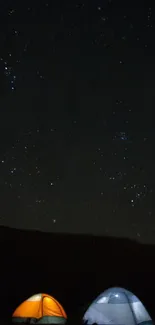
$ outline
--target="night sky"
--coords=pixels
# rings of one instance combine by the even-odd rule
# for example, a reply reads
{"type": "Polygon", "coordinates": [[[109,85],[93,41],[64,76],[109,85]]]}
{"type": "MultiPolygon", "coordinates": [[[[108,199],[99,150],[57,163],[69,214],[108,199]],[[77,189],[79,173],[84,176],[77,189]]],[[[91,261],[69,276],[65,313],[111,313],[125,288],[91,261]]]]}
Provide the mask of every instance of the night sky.
{"type": "Polygon", "coordinates": [[[146,243],[155,243],[155,210],[154,206],[155,174],[153,107],[155,103],[155,10],[153,1],[146,0],[102,0],[84,1],[66,0],[14,1],[2,0],[1,4],[0,17],[1,24],[0,39],[0,191],[0,224],[17,228],[57,232],[81,233],[108,236],[126,237],[146,243]]]}

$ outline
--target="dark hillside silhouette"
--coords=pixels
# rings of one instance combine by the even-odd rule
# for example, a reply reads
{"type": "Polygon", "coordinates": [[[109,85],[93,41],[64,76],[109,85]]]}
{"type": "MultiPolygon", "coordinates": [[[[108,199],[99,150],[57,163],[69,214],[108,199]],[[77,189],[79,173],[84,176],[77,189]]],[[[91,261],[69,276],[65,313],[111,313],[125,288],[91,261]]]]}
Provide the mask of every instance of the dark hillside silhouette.
{"type": "Polygon", "coordinates": [[[114,286],[119,286],[124,287],[135,293],[142,301],[154,320],[155,316],[155,303],[154,299],[155,285],[155,247],[150,245],[145,245],[126,239],[96,237],[87,235],[54,234],[31,231],[18,230],[4,227],[0,227],[1,279],[1,314],[4,322],[8,322],[14,309],[25,299],[38,292],[44,292],[54,296],[62,303],[69,317],[69,323],[78,323],[88,305],[96,296],[109,287],[114,286]]]}

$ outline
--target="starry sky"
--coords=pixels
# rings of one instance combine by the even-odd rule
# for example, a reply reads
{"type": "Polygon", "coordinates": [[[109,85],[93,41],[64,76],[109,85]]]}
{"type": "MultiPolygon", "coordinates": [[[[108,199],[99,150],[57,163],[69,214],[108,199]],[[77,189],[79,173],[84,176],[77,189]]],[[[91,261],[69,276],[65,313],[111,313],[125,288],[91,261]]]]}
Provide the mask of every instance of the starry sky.
{"type": "Polygon", "coordinates": [[[2,0],[1,4],[0,17],[1,21],[0,42],[0,131],[1,138],[0,147],[0,189],[1,197],[0,224],[17,228],[55,232],[90,234],[131,238],[144,243],[155,243],[155,211],[153,202],[155,186],[154,158],[154,142],[153,107],[155,103],[154,89],[155,85],[155,10],[153,1],[146,0],[104,0],[80,1],[74,0],[60,1],[56,0],[50,1],[46,0],[16,1],[2,0]]]}

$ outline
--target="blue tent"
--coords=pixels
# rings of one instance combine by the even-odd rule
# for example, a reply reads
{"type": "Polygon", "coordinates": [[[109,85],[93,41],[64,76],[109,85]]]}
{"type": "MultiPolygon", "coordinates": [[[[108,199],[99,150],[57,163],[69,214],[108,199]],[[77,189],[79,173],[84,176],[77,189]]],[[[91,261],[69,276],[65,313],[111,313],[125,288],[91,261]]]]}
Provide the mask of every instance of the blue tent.
{"type": "Polygon", "coordinates": [[[132,293],[122,288],[110,288],[97,297],[90,306],[84,315],[83,319],[84,323],[91,325],[95,323],[99,325],[107,325],[111,324],[116,325],[134,325],[138,324],[143,325],[152,325],[153,323],[147,311],[144,306],[138,298],[132,293]]]}

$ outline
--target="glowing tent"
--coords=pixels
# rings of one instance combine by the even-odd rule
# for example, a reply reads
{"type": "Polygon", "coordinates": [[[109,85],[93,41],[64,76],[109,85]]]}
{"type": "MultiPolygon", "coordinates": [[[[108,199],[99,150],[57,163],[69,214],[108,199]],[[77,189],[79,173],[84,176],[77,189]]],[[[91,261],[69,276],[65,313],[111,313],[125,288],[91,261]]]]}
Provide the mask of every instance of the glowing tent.
{"type": "Polygon", "coordinates": [[[83,322],[89,325],[95,324],[102,325],[114,324],[117,325],[131,325],[142,324],[149,325],[153,324],[153,323],[148,313],[143,305],[139,299],[135,295],[128,291],[122,288],[112,288],[105,291],[100,295],[97,298],[90,306],[84,315],[83,322]]]}
{"type": "Polygon", "coordinates": [[[36,294],[25,301],[15,310],[12,316],[13,323],[14,322],[19,323],[40,324],[65,324],[67,319],[67,316],[63,308],[56,299],[46,294],[36,294]]]}

